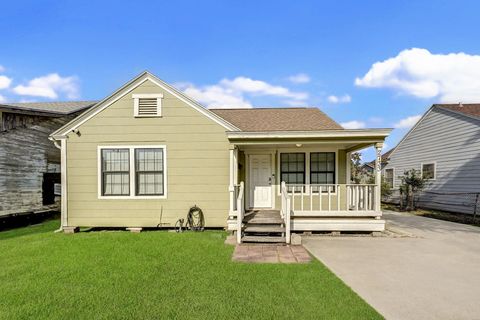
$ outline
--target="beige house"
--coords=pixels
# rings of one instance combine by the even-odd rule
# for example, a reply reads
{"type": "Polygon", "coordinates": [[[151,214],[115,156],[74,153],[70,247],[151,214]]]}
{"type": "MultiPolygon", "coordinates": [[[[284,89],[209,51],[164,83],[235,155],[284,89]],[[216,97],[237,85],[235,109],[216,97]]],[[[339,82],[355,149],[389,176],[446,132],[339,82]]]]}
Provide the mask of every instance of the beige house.
{"type": "Polygon", "coordinates": [[[344,129],[317,108],[207,109],[148,72],[144,72],[84,113],[52,134],[50,138],[61,148],[62,182],[62,227],[68,231],[80,226],[119,227],[172,227],[179,218],[183,218],[194,204],[204,211],[206,227],[224,227],[237,232],[238,241],[255,241],[290,242],[290,231],[312,230],[351,231],[380,231],[385,228],[380,207],[380,169],[376,170],[376,185],[351,185],[349,175],[349,153],[370,146],[375,146],[378,156],[390,129],[370,129],[350,130],[344,129]]]}

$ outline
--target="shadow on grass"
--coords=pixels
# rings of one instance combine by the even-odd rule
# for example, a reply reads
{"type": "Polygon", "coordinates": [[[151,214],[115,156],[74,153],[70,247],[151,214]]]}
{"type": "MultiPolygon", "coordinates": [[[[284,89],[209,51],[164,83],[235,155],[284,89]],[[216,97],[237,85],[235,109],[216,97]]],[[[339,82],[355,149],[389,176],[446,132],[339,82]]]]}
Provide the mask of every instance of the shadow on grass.
{"type": "Polygon", "coordinates": [[[60,224],[60,220],[55,218],[53,219],[46,220],[38,224],[34,224],[16,229],[11,229],[3,231],[0,231],[0,241],[3,240],[20,237],[51,232],[53,232],[59,228],[60,224]]]}

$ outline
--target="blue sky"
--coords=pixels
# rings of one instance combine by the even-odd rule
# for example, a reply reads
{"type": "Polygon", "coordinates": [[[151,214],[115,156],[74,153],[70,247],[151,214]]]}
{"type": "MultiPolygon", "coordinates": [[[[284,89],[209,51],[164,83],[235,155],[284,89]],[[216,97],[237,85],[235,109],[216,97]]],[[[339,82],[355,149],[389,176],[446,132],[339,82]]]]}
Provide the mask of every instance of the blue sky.
{"type": "MultiPolygon", "coordinates": [[[[318,106],[337,121],[349,127],[397,127],[387,142],[388,147],[393,147],[415,121],[434,102],[480,101],[480,28],[477,23],[480,3],[459,1],[241,1],[138,1],[118,2],[99,1],[94,3],[66,1],[10,1],[2,4],[0,23],[2,46],[0,53],[0,101],[39,101],[103,98],[141,71],[148,70],[185,91],[208,106],[318,106]]],[[[372,157],[372,152],[366,151],[366,161],[372,157]]]]}

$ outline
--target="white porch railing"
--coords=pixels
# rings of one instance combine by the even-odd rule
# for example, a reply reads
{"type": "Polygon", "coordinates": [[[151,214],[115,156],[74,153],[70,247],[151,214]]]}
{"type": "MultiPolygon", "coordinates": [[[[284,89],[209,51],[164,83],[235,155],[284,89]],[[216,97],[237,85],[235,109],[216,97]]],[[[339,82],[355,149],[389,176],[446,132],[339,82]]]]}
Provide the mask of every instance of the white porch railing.
{"type": "Polygon", "coordinates": [[[291,231],[291,198],[288,192],[285,182],[281,182],[281,216],[284,221],[285,227],[285,235],[286,243],[288,244],[290,243],[291,231]]]}
{"type": "Polygon", "coordinates": [[[375,201],[380,201],[380,199],[375,199],[375,189],[378,187],[374,184],[346,184],[347,196],[347,207],[349,211],[375,211],[375,201]]]}
{"type": "Polygon", "coordinates": [[[291,198],[291,210],[294,215],[323,216],[380,216],[381,212],[376,212],[375,207],[376,201],[380,201],[380,199],[376,199],[375,194],[376,185],[372,184],[312,184],[308,185],[290,184],[285,187],[291,198]]]}
{"type": "Polygon", "coordinates": [[[244,183],[243,181],[237,186],[235,186],[235,194],[237,195],[235,205],[235,210],[237,217],[237,242],[239,245],[242,241],[242,228],[245,211],[244,204],[244,183]]]}

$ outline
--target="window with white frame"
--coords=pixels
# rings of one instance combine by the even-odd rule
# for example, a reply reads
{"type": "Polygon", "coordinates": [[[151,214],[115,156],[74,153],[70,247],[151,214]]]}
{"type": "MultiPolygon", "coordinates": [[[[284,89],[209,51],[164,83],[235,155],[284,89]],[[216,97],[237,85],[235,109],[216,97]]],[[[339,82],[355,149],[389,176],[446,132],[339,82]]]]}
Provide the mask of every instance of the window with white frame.
{"type": "Polygon", "coordinates": [[[423,164],[422,165],[422,178],[425,179],[429,180],[433,180],[436,178],[435,175],[436,174],[435,169],[435,163],[425,163],[423,164]]]}
{"type": "Polygon", "coordinates": [[[136,195],[164,195],[163,186],[164,175],[163,164],[163,148],[140,148],[135,150],[135,171],[136,191],[136,195]]]}
{"type": "Polygon", "coordinates": [[[101,156],[102,180],[102,196],[125,196],[130,194],[130,176],[129,153],[129,149],[117,148],[119,149],[101,149],[101,156]]]}
{"type": "Polygon", "coordinates": [[[166,163],[165,159],[166,155],[164,146],[143,146],[125,147],[99,147],[100,157],[100,174],[99,183],[102,197],[150,197],[155,196],[162,197],[166,195],[166,163]]]}
{"type": "Polygon", "coordinates": [[[385,173],[384,178],[386,184],[391,188],[395,187],[394,186],[394,169],[392,168],[387,168],[389,169],[385,169],[385,173]]]}
{"type": "Polygon", "coordinates": [[[162,102],[163,94],[133,94],[132,97],[134,101],[134,117],[162,117],[162,102]]]}

